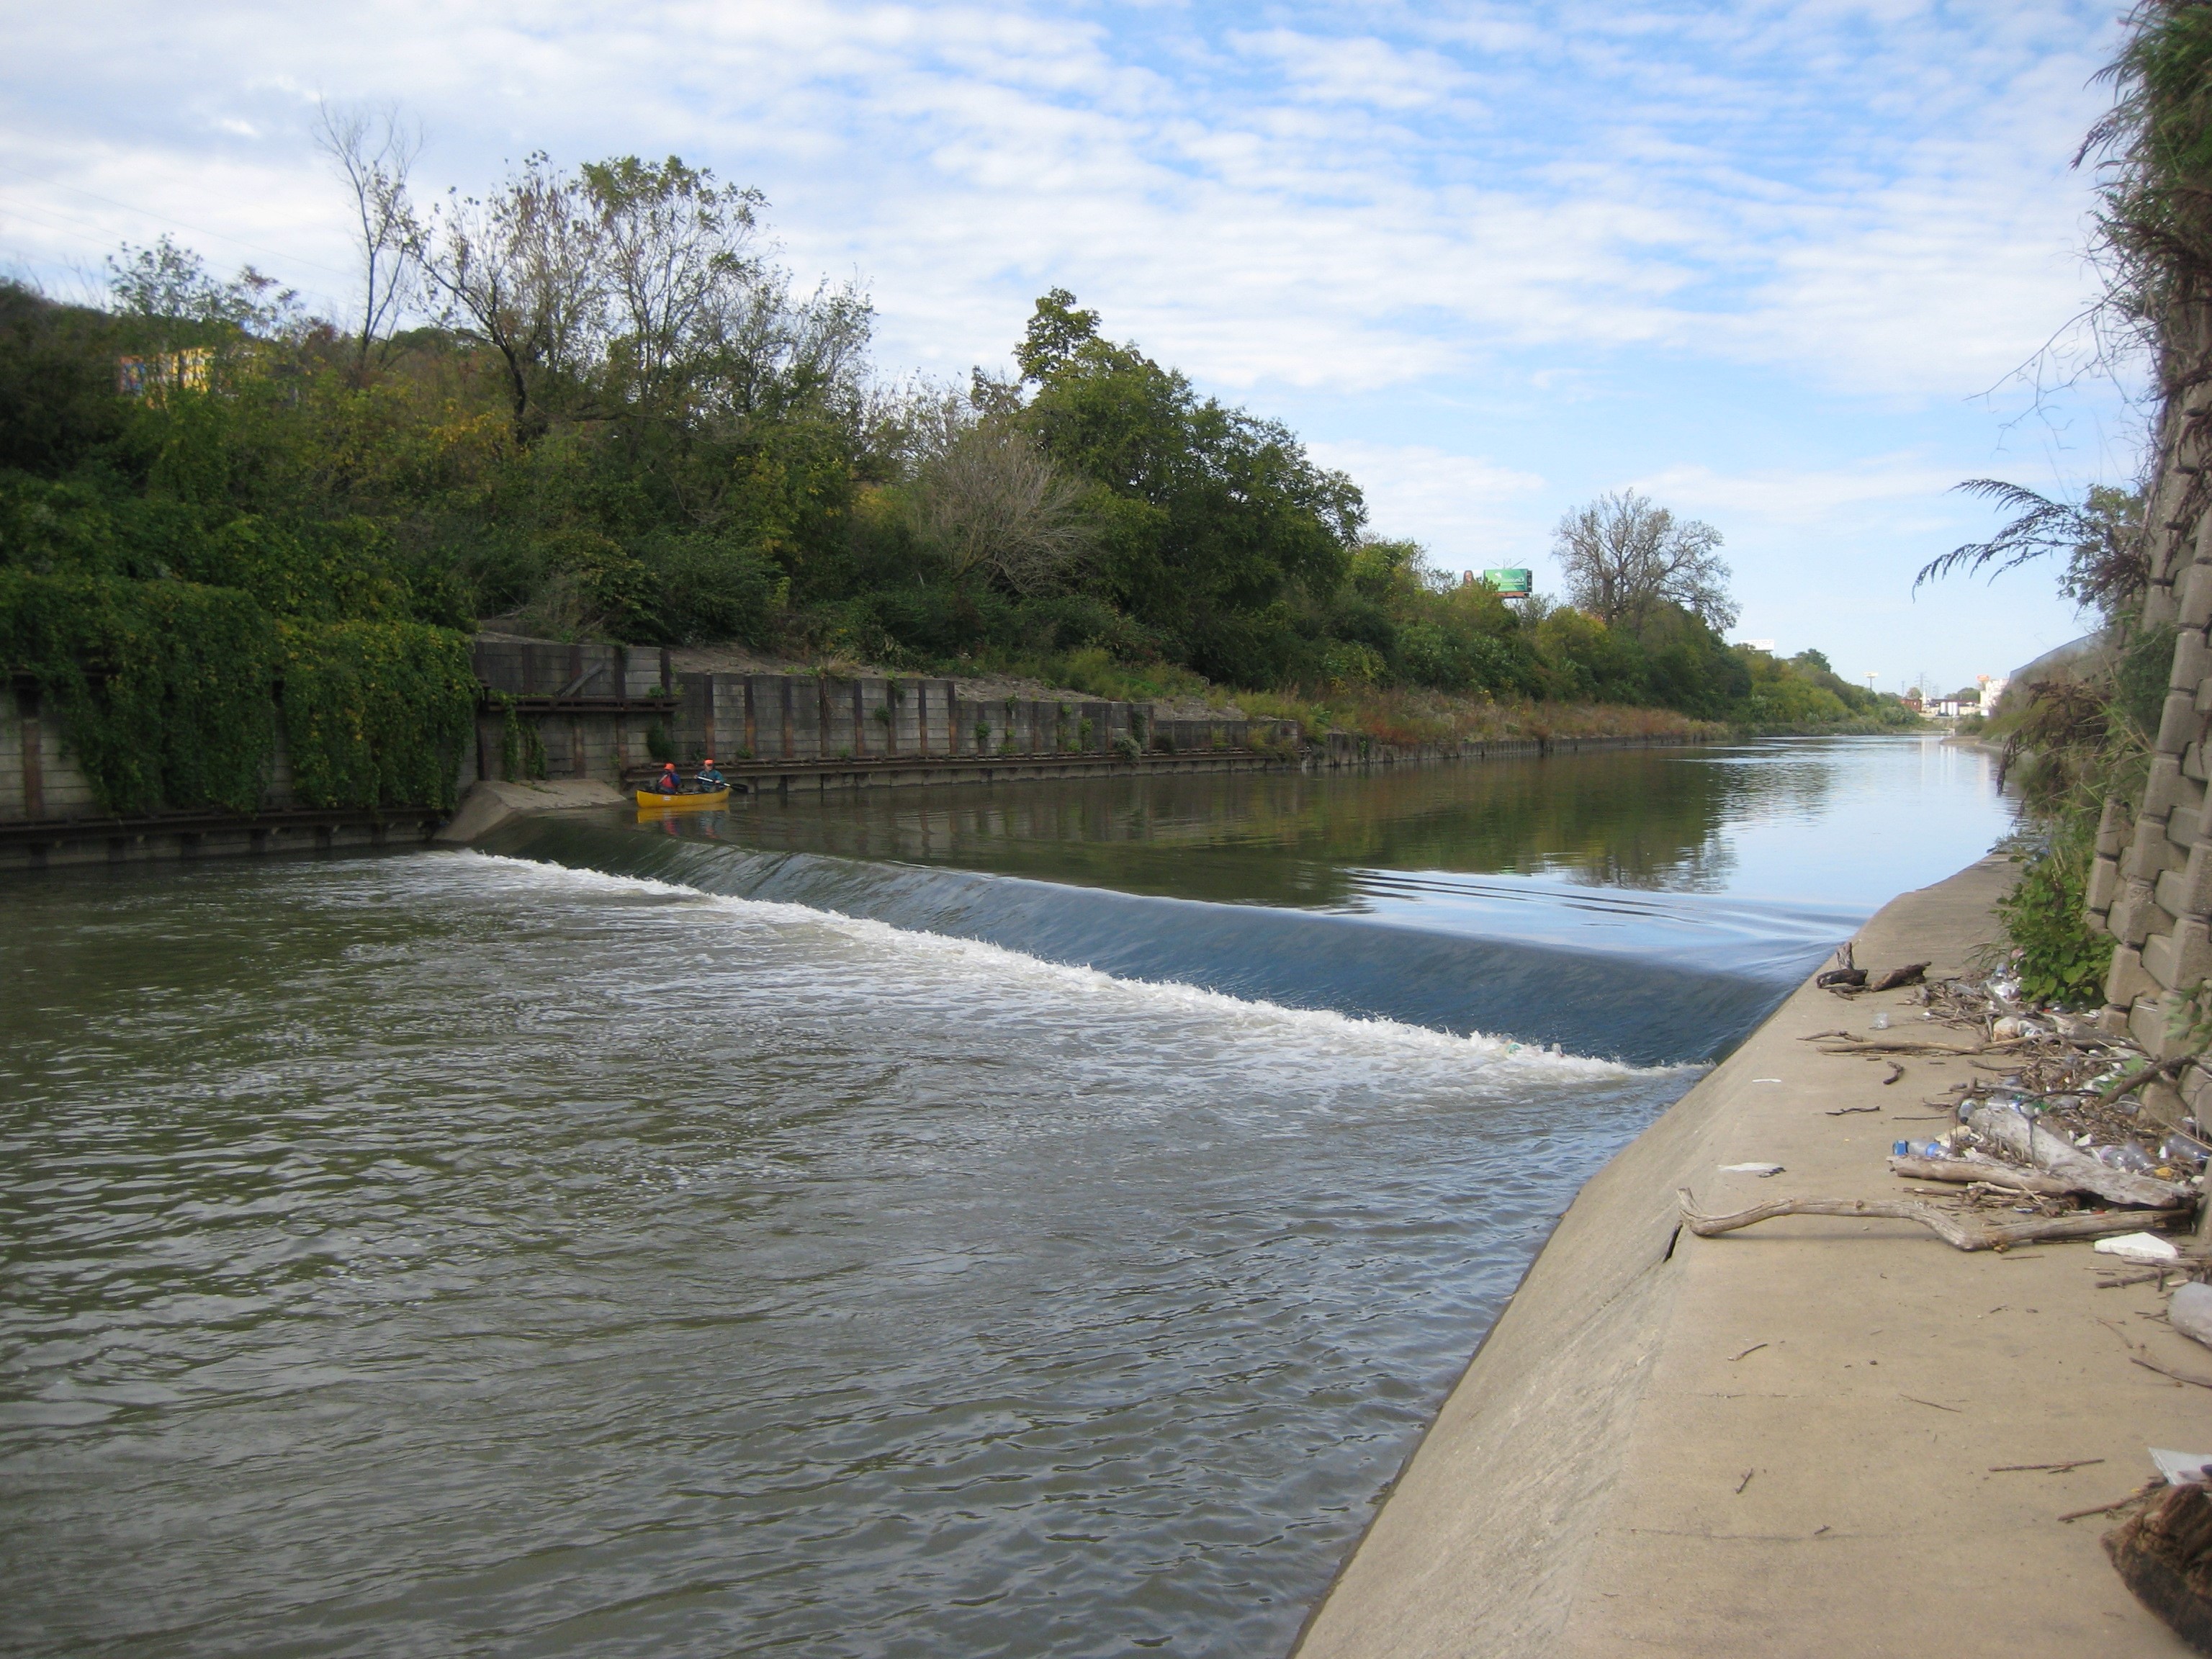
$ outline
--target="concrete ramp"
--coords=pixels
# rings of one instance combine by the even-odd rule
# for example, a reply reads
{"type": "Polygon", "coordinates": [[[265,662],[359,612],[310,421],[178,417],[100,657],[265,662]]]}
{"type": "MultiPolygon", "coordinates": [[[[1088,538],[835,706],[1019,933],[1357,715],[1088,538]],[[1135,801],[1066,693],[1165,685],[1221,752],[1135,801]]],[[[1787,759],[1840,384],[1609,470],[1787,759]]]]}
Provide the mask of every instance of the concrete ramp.
{"type": "MultiPolygon", "coordinates": [[[[1717,1212],[1785,1195],[1871,1198],[1905,1192],[1883,1160],[1892,1140],[1940,1131],[1928,1094],[1972,1073],[1966,1059],[1916,1060],[1894,1087],[1881,1065],[1818,1052],[1802,1037],[1865,1024],[1882,1006],[1905,1037],[1921,1022],[1903,992],[1847,1002],[1806,985],[1726,1061],[1586,1186],[1530,1271],[1308,1628],[1299,1659],[1506,1659],[1634,1654],[1694,1659],[1804,1655],[2180,1656],[2184,1644],[2130,1596],[2103,1557],[2097,1518],[2064,1525],[2057,1516],[2124,1496],[2149,1476],[2148,1444],[2212,1451],[2209,1396],[2130,1363],[2132,1343],[2177,1369],[2212,1376],[2212,1356],[2148,1317],[2161,1305],[2154,1288],[2097,1291],[2097,1258],[2085,1243],[1961,1255],[1910,1223],[1794,1218],[1710,1240],[1677,1232],[1677,1187],[1717,1212]],[[1787,1166],[1770,1180],[1720,1169],[1753,1159],[1787,1166]],[[2065,1473],[1996,1469],[2075,1459],[2105,1460],[2065,1473]]],[[[2008,861],[1994,858],[1886,907],[1859,936],[1858,962],[1876,967],[1932,957],[1936,974],[1956,972],[1995,929],[1990,907],[2012,878],[2008,861]]]]}

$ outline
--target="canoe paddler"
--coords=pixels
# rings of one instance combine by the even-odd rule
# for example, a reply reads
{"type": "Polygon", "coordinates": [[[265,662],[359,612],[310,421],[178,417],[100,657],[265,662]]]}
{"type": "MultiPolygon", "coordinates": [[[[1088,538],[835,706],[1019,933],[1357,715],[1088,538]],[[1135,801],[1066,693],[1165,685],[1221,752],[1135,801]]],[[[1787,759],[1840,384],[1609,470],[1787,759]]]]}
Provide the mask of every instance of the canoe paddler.
{"type": "Polygon", "coordinates": [[[708,757],[703,759],[700,770],[696,775],[696,781],[704,792],[713,793],[726,787],[726,781],[716,768],[714,757],[708,757]]]}
{"type": "Polygon", "coordinates": [[[672,796],[683,793],[681,779],[672,761],[665,762],[662,772],[653,786],[654,793],[672,796]]]}

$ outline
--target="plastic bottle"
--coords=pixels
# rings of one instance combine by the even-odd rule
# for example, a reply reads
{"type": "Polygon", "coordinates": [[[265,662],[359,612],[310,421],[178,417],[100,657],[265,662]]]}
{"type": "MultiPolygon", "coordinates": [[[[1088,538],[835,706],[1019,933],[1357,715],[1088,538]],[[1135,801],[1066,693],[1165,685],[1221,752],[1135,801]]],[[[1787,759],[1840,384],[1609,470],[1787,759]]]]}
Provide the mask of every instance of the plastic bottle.
{"type": "Polygon", "coordinates": [[[2129,1140],[2117,1149],[2113,1161],[2114,1167],[2135,1173],[2148,1173],[2155,1165],[2155,1162],[2139,1141],[2129,1140]]]}
{"type": "Polygon", "coordinates": [[[1870,1029],[1875,1030],[1886,1030],[1890,1029],[1890,1018],[1887,1011],[1875,1012],[1870,1022],[1870,1029]]]}
{"type": "Polygon", "coordinates": [[[1911,1144],[1909,1140],[1900,1139],[1894,1142],[1893,1147],[1893,1156],[1900,1157],[1906,1157],[1914,1155],[1911,1144]]]}

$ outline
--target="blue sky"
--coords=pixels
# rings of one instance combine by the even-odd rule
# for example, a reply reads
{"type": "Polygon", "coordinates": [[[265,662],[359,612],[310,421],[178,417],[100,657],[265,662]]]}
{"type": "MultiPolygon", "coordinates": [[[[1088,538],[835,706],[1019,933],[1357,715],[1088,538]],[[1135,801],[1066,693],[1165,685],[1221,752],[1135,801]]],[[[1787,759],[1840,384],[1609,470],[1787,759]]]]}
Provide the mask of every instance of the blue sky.
{"type": "Polygon", "coordinates": [[[1910,592],[1916,568],[1991,523],[1948,487],[1985,473],[2060,490],[2131,475],[2142,425],[2128,374],[2088,374],[2087,181],[2069,162],[2105,98],[2089,82],[2117,39],[2112,3],[1577,3],[1388,5],[566,3],[33,6],[13,0],[0,78],[0,258],[67,293],[119,242],[170,231],[225,268],[249,259],[335,311],[348,291],[341,203],[307,135],[316,100],[401,103],[427,130],[420,193],[482,187],[532,149],[564,161],[669,152],[765,191],[783,258],[802,279],[860,277],[877,301],[880,370],[960,380],[972,363],[1003,368],[1035,295],[1059,284],[1206,389],[1287,422],[1366,488],[1376,532],[1419,537],[1446,568],[1528,562],[1547,584],[1551,526],[1596,491],[1632,486],[1723,531],[1748,636],[1826,649],[1840,672],[1896,690],[1923,673],[1950,685],[2004,671],[2081,630],[2042,574],[1910,592]]]}

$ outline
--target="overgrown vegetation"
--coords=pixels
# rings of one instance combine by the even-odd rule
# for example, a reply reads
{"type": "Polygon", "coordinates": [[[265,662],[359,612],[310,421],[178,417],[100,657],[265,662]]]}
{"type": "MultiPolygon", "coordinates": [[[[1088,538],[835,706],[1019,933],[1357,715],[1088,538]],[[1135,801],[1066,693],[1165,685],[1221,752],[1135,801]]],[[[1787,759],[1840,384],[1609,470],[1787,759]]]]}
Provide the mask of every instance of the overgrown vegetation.
{"type": "Polygon", "coordinates": [[[1559,526],[1571,601],[1510,604],[1487,586],[1432,568],[1418,545],[1370,538],[1362,493],[1279,424],[1205,396],[1057,289],[1038,300],[1005,379],[978,372],[967,388],[883,387],[870,376],[870,303],[850,287],[799,293],[763,252],[760,197],[678,161],[622,157],[565,172],[536,155],[489,193],[420,209],[408,197],[406,134],[327,114],[321,137],[360,211],[361,318],[341,325],[303,316],[294,297],[249,269],[227,283],[168,240],[115,258],[105,309],[55,303],[20,286],[0,286],[0,567],[11,574],[4,667],[50,684],[70,729],[116,810],[251,800],[272,738],[251,685],[283,682],[284,731],[303,799],[364,805],[442,798],[463,732],[460,639],[483,617],[545,636],[678,645],[732,642],[818,664],[854,660],[926,672],[1023,672],[1103,695],[1222,689],[1321,727],[1355,720],[1378,734],[1581,722],[1599,705],[1784,730],[1913,724],[1900,703],[1840,681],[1813,652],[1784,661],[1724,643],[1732,617],[1718,533],[1632,495],[1603,498],[1559,526]]]}
{"type": "MultiPolygon", "coordinates": [[[[2055,500],[2017,486],[1984,478],[1960,486],[2010,509],[2012,517],[1990,540],[1962,547],[1923,569],[1922,580],[1956,572],[2001,574],[2040,557],[2063,560],[2059,590],[2102,617],[2104,650],[2084,669],[2012,688],[1984,726],[2021,785],[2032,825],[2020,853],[2024,873],[2002,911],[2027,994],[2071,1006],[2100,1002],[2115,941],[2092,927],[2084,897],[2098,823],[2107,801],[2141,799],[2174,657],[2175,631],[2142,620],[2150,570],[2142,488],[2092,487],[2078,501],[2055,500]]],[[[2076,161],[2098,161],[2097,246],[2108,285],[2096,317],[2108,336],[2146,352],[2165,410],[2212,375],[2212,337],[2204,323],[2212,292],[2212,7],[2199,0],[2149,0],[2129,15],[2127,42],[2105,76],[2115,87],[2114,109],[2087,137],[2076,161]]],[[[2147,475],[2167,458],[2147,456],[2147,475]]]]}

